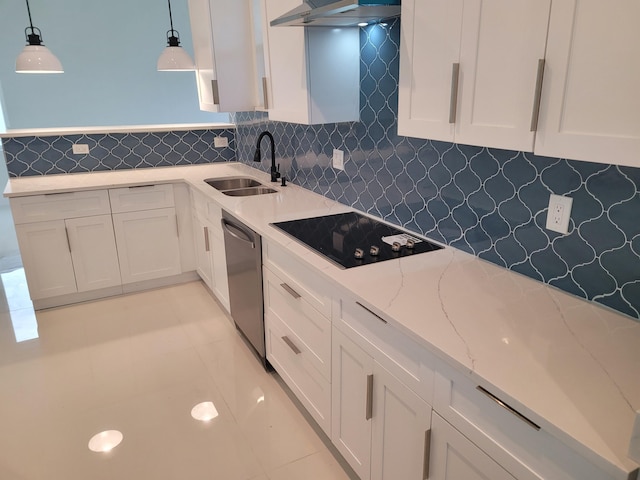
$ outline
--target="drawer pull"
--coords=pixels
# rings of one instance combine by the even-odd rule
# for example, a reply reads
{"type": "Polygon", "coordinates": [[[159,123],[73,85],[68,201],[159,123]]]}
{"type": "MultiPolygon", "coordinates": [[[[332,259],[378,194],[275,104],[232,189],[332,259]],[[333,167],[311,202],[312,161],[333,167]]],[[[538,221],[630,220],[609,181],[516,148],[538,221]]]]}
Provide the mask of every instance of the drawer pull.
{"type": "Polygon", "coordinates": [[[290,295],[296,299],[302,298],[301,297],[301,295],[299,294],[292,288],[287,284],[285,283],[281,283],[280,286],[290,294],[290,295]]]}
{"type": "Polygon", "coordinates": [[[205,251],[207,252],[211,251],[210,250],[209,234],[208,227],[204,226],[203,226],[204,237],[205,247],[205,251]]]}
{"type": "Polygon", "coordinates": [[[534,97],[533,108],[531,122],[530,131],[533,132],[537,131],[540,109],[541,95],[543,80],[545,63],[545,59],[539,59],[534,97]]]}
{"type": "Polygon", "coordinates": [[[290,348],[294,353],[295,354],[297,355],[301,353],[301,350],[290,340],[288,336],[282,336],[281,338],[290,348]]]}
{"type": "Polygon", "coordinates": [[[389,323],[384,319],[377,314],[371,310],[367,307],[360,303],[361,302],[356,301],[355,303],[368,312],[374,316],[385,324],[389,323]]]}
{"type": "Polygon", "coordinates": [[[372,418],[373,400],[373,374],[367,375],[367,386],[366,405],[366,409],[365,416],[366,420],[370,420],[372,418]]]}
{"type": "Polygon", "coordinates": [[[518,418],[534,429],[540,431],[541,427],[504,402],[487,390],[480,386],[478,386],[475,388],[484,394],[500,406],[511,413],[518,418]]]}
{"type": "Polygon", "coordinates": [[[431,435],[431,428],[425,431],[424,449],[423,472],[423,480],[428,480],[429,476],[430,465],[431,435]]]}
{"type": "Polygon", "coordinates": [[[127,187],[130,189],[145,188],[152,188],[156,186],[153,184],[147,184],[145,185],[136,185],[127,187]]]}
{"type": "Polygon", "coordinates": [[[68,247],[68,249],[70,253],[72,252],[69,235],[68,230],[68,229],[65,225],[65,231],[66,239],[68,247]]]}

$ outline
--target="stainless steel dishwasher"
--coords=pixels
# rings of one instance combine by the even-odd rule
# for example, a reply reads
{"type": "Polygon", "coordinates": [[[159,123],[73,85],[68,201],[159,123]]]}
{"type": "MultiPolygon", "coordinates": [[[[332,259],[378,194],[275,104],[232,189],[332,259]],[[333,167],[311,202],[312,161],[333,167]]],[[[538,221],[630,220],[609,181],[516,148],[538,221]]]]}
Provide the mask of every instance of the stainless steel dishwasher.
{"type": "Polygon", "coordinates": [[[261,236],[227,212],[223,210],[221,223],[223,227],[229,289],[230,313],[238,329],[249,342],[259,357],[265,368],[270,368],[266,359],[262,278],[261,251],[261,236]]]}

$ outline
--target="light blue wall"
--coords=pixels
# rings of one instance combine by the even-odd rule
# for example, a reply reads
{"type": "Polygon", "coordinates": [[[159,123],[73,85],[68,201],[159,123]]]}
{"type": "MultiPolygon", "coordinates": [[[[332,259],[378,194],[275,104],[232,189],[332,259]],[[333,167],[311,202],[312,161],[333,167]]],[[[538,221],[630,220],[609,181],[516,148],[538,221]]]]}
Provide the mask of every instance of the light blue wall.
{"type": "MultiPolygon", "coordinates": [[[[61,75],[28,75],[15,73],[15,59],[25,44],[24,28],[29,24],[24,0],[0,0],[0,86],[2,90],[7,128],[13,129],[30,128],[228,122],[228,115],[199,111],[194,72],[157,72],[156,67],[157,58],[166,44],[166,32],[170,27],[166,0],[58,0],[54,2],[43,0],[29,0],[34,24],[41,29],[44,42],[62,62],[65,72],[61,75]]],[[[172,0],[174,26],[180,33],[182,44],[189,53],[193,54],[187,4],[187,0],[172,0]]]]}

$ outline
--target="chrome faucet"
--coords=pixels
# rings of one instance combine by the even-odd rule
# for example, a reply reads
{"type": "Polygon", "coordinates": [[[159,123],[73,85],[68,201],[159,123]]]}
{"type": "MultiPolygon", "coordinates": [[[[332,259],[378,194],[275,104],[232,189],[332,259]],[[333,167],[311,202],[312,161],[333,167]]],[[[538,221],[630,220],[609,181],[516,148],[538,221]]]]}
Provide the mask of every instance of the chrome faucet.
{"type": "Polygon", "coordinates": [[[271,182],[277,182],[281,175],[279,171],[279,165],[276,166],[275,159],[275,147],[273,135],[267,131],[263,131],[259,136],[257,140],[256,149],[254,156],[254,162],[261,162],[261,149],[260,147],[263,137],[267,136],[270,140],[271,152],[271,182]]]}

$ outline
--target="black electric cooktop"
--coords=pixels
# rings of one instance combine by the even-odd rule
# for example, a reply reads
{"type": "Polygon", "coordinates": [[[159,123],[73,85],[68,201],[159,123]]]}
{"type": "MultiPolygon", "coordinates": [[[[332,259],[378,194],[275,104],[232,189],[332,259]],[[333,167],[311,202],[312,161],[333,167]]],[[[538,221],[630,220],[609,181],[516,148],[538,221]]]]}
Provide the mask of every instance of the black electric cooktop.
{"type": "Polygon", "coordinates": [[[273,223],[273,225],[307,246],[345,268],[349,268],[437,250],[443,247],[413,236],[406,232],[355,212],[348,212],[339,214],[273,223]]]}

